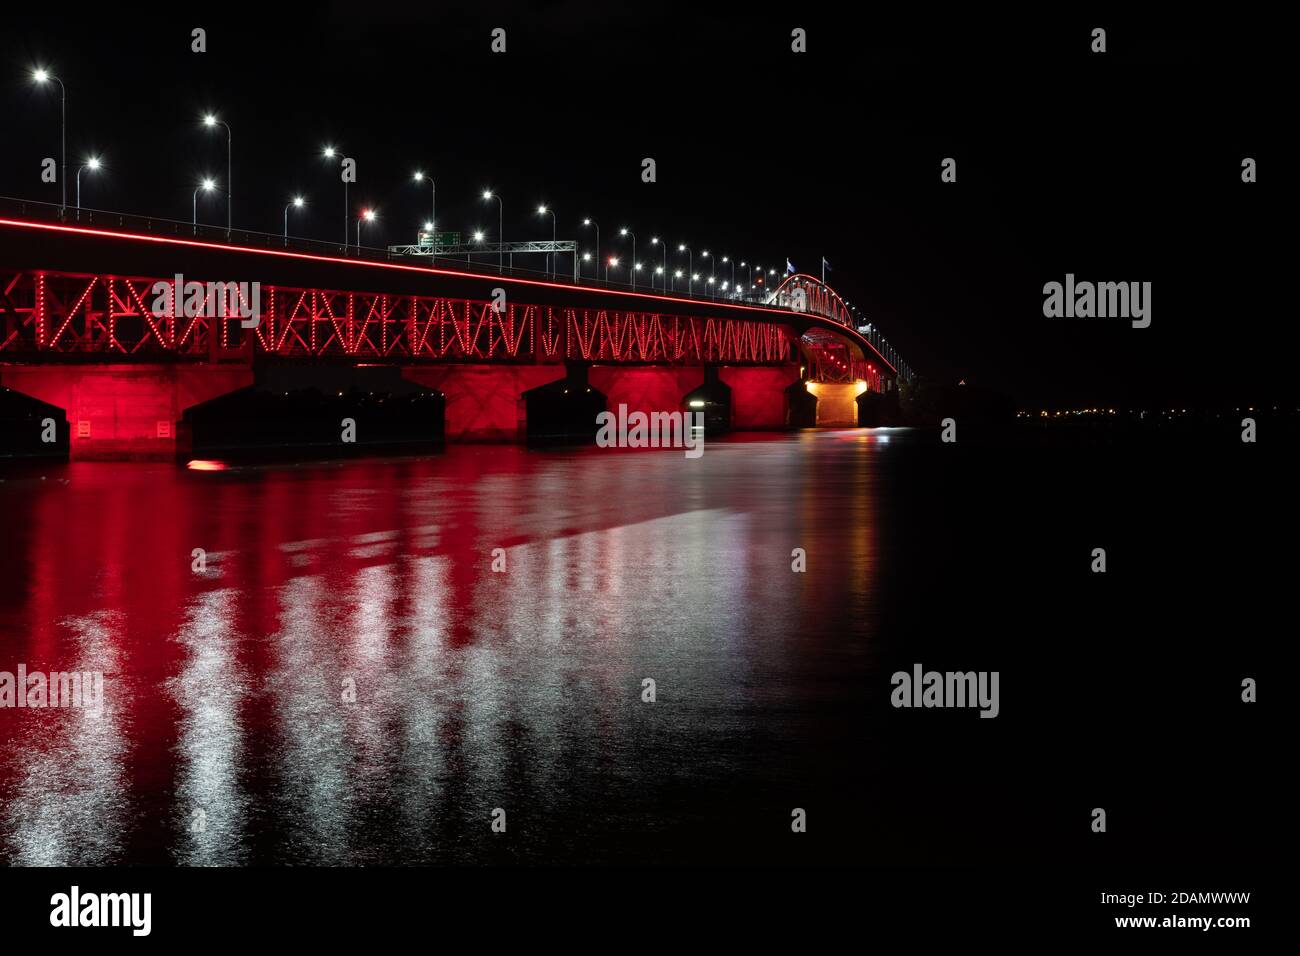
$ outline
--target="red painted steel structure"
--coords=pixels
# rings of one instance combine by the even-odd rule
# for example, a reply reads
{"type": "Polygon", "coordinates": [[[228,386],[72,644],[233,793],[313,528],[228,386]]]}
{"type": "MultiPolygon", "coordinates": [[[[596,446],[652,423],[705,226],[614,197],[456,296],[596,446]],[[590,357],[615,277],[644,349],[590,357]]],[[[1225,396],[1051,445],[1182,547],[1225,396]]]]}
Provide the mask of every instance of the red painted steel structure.
{"type": "Polygon", "coordinates": [[[104,275],[18,271],[0,275],[0,359],[34,359],[93,355],[107,359],[167,358],[197,361],[245,360],[258,354],[286,357],[354,359],[405,363],[511,361],[541,363],[573,361],[690,365],[707,363],[780,364],[795,361],[794,334],[781,323],[681,316],[654,312],[568,307],[510,302],[498,311],[490,302],[437,297],[261,285],[261,321],[255,329],[241,328],[236,306],[251,307],[234,289],[207,287],[200,310],[178,309],[174,280],[104,275]],[[158,282],[165,283],[168,291],[154,294],[158,282]]]}
{"type": "Polygon", "coordinates": [[[822,316],[850,328],[854,327],[851,311],[842,298],[831,288],[815,277],[800,273],[794,273],[787,276],[773,293],[775,302],[785,307],[822,316]]]}
{"type": "Polygon", "coordinates": [[[66,410],[72,458],[164,457],[184,449],[176,431],[185,409],[253,383],[256,367],[273,362],[397,366],[403,377],[443,394],[447,439],[500,441],[523,438],[528,392],[566,377],[573,362],[589,367],[592,382],[609,400],[651,410],[674,410],[705,381],[705,366],[714,367],[731,392],[733,428],[785,428],[791,423],[789,389],[800,380],[856,384],[884,392],[895,371],[857,331],[837,294],[808,276],[792,276],[779,291],[800,294],[787,304],[698,299],[366,259],[74,226],[0,219],[0,385],[66,410]],[[258,276],[260,323],[244,329],[239,314],[252,285],[236,282],[206,286],[210,276],[258,276]],[[191,297],[175,288],[176,271],[207,289],[195,316],[191,297]],[[500,289],[508,293],[499,311],[489,301],[500,289]]]}

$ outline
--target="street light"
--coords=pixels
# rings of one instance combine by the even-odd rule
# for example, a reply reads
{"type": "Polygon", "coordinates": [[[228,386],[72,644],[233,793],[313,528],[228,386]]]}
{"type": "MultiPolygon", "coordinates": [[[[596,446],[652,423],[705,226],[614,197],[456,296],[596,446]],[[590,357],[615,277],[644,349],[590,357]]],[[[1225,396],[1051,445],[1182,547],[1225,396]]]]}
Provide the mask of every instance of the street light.
{"type": "Polygon", "coordinates": [[[504,245],[503,228],[503,202],[501,198],[498,194],[494,194],[491,190],[484,190],[482,197],[484,201],[495,199],[498,203],[499,208],[498,255],[498,268],[499,272],[503,272],[503,249],[504,245]]]}
{"type": "Polygon", "coordinates": [[[197,235],[197,196],[200,191],[209,192],[216,188],[215,182],[210,178],[204,178],[194,191],[193,196],[193,219],[192,217],[193,232],[197,235]]]}
{"type": "Polygon", "coordinates": [[[715,275],[716,261],[707,249],[702,252],[703,257],[710,260],[711,271],[709,280],[709,284],[712,285],[715,275]]]}
{"type": "Polygon", "coordinates": [[[729,264],[731,277],[730,280],[730,284],[734,289],[735,283],[735,261],[728,256],[724,256],[720,261],[724,264],[729,264]]]}
{"type": "MultiPolygon", "coordinates": [[[[348,201],[348,182],[343,178],[344,192],[344,252],[348,247],[348,226],[350,214],[350,209],[348,201]]],[[[323,149],[323,156],[328,159],[332,159],[339,155],[334,146],[328,146],[323,149]]]]}
{"type": "Polygon", "coordinates": [[[553,266],[554,262],[553,258],[554,248],[556,240],[556,217],[554,211],[543,204],[538,206],[537,213],[541,215],[549,214],[552,219],[553,230],[552,241],[552,252],[547,254],[548,271],[553,281],[555,277],[553,266]]]}
{"type": "Polygon", "coordinates": [[[609,266],[618,266],[619,260],[615,257],[611,256],[606,260],[605,280],[608,284],[609,278],[609,266]]]}
{"type": "Polygon", "coordinates": [[[662,268],[656,271],[662,274],[666,274],[667,270],[667,242],[662,243],[658,237],[652,237],[651,241],[653,245],[662,245],[663,257],[663,264],[662,268]]]}
{"type": "Polygon", "coordinates": [[[675,292],[675,280],[682,277],[682,271],[679,269],[674,271],[672,281],[672,291],[675,292]]]}
{"type": "MultiPolygon", "coordinates": [[[[685,243],[679,244],[678,251],[680,252],[685,251],[688,255],[688,270],[693,270],[693,258],[691,250],[685,243]]],[[[688,280],[688,295],[692,294],[692,288],[691,281],[688,280]]]]}
{"type": "Polygon", "coordinates": [[[39,84],[43,84],[48,81],[58,82],[61,90],[61,115],[62,163],[59,175],[62,196],[61,203],[61,210],[66,209],[66,173],[67,169],[66,154],[66,88],[60,78],[43,68],[38,68],[33,73],[34,80],[39,84]]]}
{"type": "MultiPolygon", "coordinates": [[[[431,232],[436,221],[436,184],[432,177],[426,177],[431,186],[431,213],[430,220],[425,229],[431,232]]],[[[421,182],[427,180],[422,171],[416,171],[413,176],[414,182],[421,182]]]]}
{"type": "Polygon", "coordinates": [[[227,207],[228,211],[227,232],[227,238],[230,237],[232,225],[232,195],[233,191],[232,172],[232,133],[229,125],[212,114],[206,114],[203,120],[204,125],[211,128],[219,125],[224,126],[227,132],[228,158],[227,181],[227,207]]]}
{"type": "Polygon", "coordinates": [[[89,169],[93,172],[99,170],[101,166],[100,160],[96,157],[90,157],[86,163],[79,166],[76,176],[76,207],[78,214],[78,219],[81,206],[80,195],[80,175],[83,170],[89,169]]]}
{"type": "Polygon", "coordinates": [[[600,254],[600,232],[598,224],[589,218],[584,218],[582,223],[584,227],[591,226],[595,229],[596,245],[594,253],[597,263],[597,279],[598,275],[600,254]]]}
{"type": "Polygon", "coordinates": [[[360,251],[361,245],[360,239],[362,222],[372,222],[376,217],[375,211],[368,209],[364,209],[361,213],[357,221],[357,241],[356,243],[358,251],[360,251]]]}
{"type": "Polygon", "coordinates": [[[631,280],[631,288],[635,291],[636,253],[636,238],[635,234],[625,227],[620,230],[620,236],[630,236],[632,240],[632,256],[630,272],[631,280]]]}
{"type": "Polygon", "coordinates": [[[287,232],[288,212],[291,207],[300,208],[305,205],[305,198],[300,197],[294,197],[292,201],[285,206],[284,211],[284,245],[287,246],[287,232]]]}

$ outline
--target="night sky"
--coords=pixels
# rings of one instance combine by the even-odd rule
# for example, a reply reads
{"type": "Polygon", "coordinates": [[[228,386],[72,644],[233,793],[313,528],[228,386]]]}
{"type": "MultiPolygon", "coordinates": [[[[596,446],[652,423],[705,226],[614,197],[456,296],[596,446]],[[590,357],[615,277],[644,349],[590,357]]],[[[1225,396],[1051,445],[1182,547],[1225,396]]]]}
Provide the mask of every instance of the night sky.
{"type": "MultiPolygon", "coordinates": [[[[478,198],[488,185],[505,197],[505,239],[550,238],[550,219],[534,214],[539,201],[557,209],[560,238],[592,242],[579,220],[596,218],[605,250],[629,256],[619,226],[636,231],[639,258],[654,266],[649,238],[658,235],[699,250],[817,274],[822,254],[833,264],[827,280],[875,322],[921,375],[939,382],[966,381],[1012,395],[1025,408],[1118,404],[1203,407],[1295,400],[1289,369],[1294,320],[1268,301],[1282,273],[1272,241],[1282,161],[1270,162],[1270,146],[1291,112],[1281,108],[1277,68],[1256,53],[1243,23],[1139,21],[1120,13],[946,15],[928,6],[909,18],[850,12],[845,4],[738,7],[726,13],[684,7],[564,2],[534,5],[335,3],[309,7],[222,5],[219,12],[63,6],[57,16],[10,12],[0,40],[0,195],[58,201],[58,187],[39,181],[40,161],[60,148],[57,91],[30,83],[31,67],[46,65],[68,85],[69,164],[97,153],[108,169],[83,176],[83,205],[189,221],[192,188],[203,175],[225,178],[225,137],[198,122],[211,109],[234,128],[234,225],[279,234],[287,198],[306,194],[309,214],[291,219],[292,234],[335,240],[343,229],[343,187],[319,151],[331,143],[359,162],[352,206],[379,210],[366,244],[406,242],[428,216],[429,191],[410,180],[415,168],[436,176],[440,228],[495,232],[496,206],[478,198]],[[1151,329],[1134,330],[1124,321],[1049,320],[1042,315],[1042,285],[1071,273],[1084,280],[1153,282],[1151,329]],[[790,29],[808,30],[809,53],[790,54],[790,29]],[[1088,52],[1092,27],[1108,29],[1108,53],[1088,52]],[[1258,159],[1260,183],[1241,183],[1242,157],[1258,159]],[[190,29],[207,29],[208,53],[190,53],[190,29]],[[488,51],[493,26],[507,29],[507,54],[488,51]],[[940,161],[958,161],[958,183],[940,183],[940,161]],[[656,159],[658,182],[641,183],[640,162],[656,159]]],[[[214,197],[201,206],[200,221],[224,222],[224,202],[214,197]]]]}

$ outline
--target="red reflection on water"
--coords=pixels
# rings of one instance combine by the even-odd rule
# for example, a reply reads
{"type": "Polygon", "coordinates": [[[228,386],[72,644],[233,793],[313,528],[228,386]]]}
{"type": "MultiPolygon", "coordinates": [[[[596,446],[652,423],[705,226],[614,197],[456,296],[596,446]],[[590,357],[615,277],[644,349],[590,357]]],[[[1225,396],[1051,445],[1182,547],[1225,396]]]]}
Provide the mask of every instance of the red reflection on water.
{"type": "MultiPolygon", "coordinates": [[[[860,589],[872,579],[871,523],[856,492],[849,511],[806,478],[806,441],[718,446],[692,461],[675,450],[629,457],[592,449],[555,453],[465,445],[433,458],[239,468],[215,480],[170,466],[74,462],[54,481],[1,487],[7,546],[0,550],[0,670],[102,670],[106,713],[91,727],[80,713],[0,714],[0,860],[51,863],[399,862],[481,852],[448,807],[500,805],[508,792],[526,793],[541,814],[547,795],[592,790],[611,773],[636,780],[640,680],[654,672],[687,701],[747,700],[754,692],[753,672],[783,660],[818,630],[799,600],[810,586],[833,598],[840,575],[860,589]],[[790,549],[829,536],[823,550],[838,557],[817,581],[790,572],[790,549]],[[506,572],[492,570],[495,549],[504,550],[506,572]],[[355,704],[341,698],[347,680],[356,688],[355,704]]],[[[707,715],[697,721],[704,740],[714,737],[707,715]]]]}

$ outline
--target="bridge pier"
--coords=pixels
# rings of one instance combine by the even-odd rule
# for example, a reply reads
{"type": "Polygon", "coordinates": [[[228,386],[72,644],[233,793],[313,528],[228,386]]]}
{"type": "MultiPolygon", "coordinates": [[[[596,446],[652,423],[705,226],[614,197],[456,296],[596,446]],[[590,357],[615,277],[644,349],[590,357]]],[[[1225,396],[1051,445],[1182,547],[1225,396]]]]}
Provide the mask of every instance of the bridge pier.
{"type": "Polygon", "coordinates": [[[70,429],[69,455],[72,460],[170,460],[185,449],[178,446],[178,425],[185,409],[253,383],[252,368],[170,364],[94,365],[63,365],[0,366],[0,385],[64,409],[70,429]]]}
{"type": "Polygon", "coordinates": [[[719,379],[731,388],[732,428],[736,430],[773,430],[789,427],[789,405],[786,390],[801,378],[798,364],[775,367],[723,366],[719,371],[719,379]]]}
{"type": "Polygon", "coordinates": [[[684,396],[703,385],[705,378],[704,367],[597,366],[590,367],[588,381],[592,387],[605,395],[608,410],[616,413],[620,404],[626,404],[628,412],[641,411],[646,413],[684,411],[684,396]]]}
{"type": "Polygon", "coordinates": [[[483,365],[408,366],[402,369],[403,378],[416,384],[441,391],[445,401],[445,437],[447,441],[476,442],[521,442],[525,440],[527,423],[524,392],[565,378],[566,373],[564,364],[544,365],[483,365]]]}
{"type": "Polygon", "coordinates": [[[845,383],[824,383],[809,383],[808,390],[817,400],[816,425],[834,427],[856,427],[858,423],[858,410],[857,397],[866,390],[866,384],[853,382],[845,383]]]}

